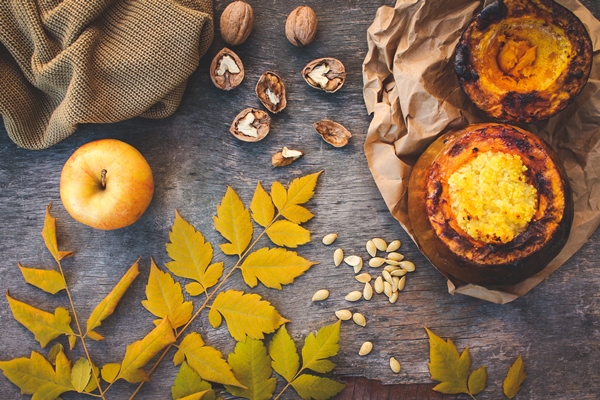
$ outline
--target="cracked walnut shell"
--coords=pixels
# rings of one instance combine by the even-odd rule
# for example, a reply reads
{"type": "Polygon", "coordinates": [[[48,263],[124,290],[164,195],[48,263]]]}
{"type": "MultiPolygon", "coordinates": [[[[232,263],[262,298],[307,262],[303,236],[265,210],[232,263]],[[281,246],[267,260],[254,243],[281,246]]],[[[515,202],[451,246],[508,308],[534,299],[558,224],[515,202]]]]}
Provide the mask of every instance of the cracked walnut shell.
{"type": "Polygon", "coordinates": [[[313,60],[306,65],[302,71],[302,75],[305,81],[312,87],[331,93],[335,92],[342,87],[346,79],[346,74],[344,65],[338,60],[334,58],[327,57],[313,60]]]}
{"type": "Polygon", "coordinates": [[[244,77],[244,68],[241,60],[234,52],[227,48],[223,48],[213,59],[210,66],[210,77],[215,86],[224,90],[230,90],[238,86],[242,81],[244,77]]]}
{"type": "Polygon", "coordinates": [[[284,83],[278,75],[270,71],[267,71],[259,78],[255,90],[258,97],[267,110],[273,113],[277,113],[283,110],[287,106],[286,93],[286,89],[284,83]]]}
{"type": "Polygon", "coordinates": [[[317,132],[323,139],[325,141],[335,147],[342,147],[347,144],[349,139],[352,135],[344,126],[334,121],[325,119],[312,124],[317,132]]]}
{"type": "Polygon", "coordinates": [[[258,109],[246,108],[239,113],[235,118],[230,127],[230,133],[238,139],[247,142],[256,142],[261,140],[269,134],[271,120],[268,114],[264,111],[258,109]]]}

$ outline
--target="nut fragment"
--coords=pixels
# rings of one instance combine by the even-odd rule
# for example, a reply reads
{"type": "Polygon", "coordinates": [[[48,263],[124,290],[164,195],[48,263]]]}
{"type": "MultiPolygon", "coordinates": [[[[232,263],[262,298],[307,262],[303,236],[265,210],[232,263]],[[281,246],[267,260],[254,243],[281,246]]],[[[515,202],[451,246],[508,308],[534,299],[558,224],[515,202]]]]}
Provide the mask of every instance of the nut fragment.
{"type": "Polygon", "coordinates": [[[399,373],[401,369],[401,365],[399,361],[393,357],[391,357],[390,360],[390,366],[391,370],[395,373],[399,373]]]}
{"type": "Polygon", "coordinates": [[[352,318],[352,312],[348,310],[344,309],[336,311],[335,310],[335,315],[341,320],[348,320],[352,318]]]}
{"type": "Polygon", "coordinates": [[[389,253],[397,251],[401,246],[401,241],[399,240],[393,240],[393,241],[389,243],[385,251],[389,253]]]}
{"type": "Polygon", "coordinates": [[[252,31],[254,19],[253,18],[253,11],[251,6],[243,0],[235,0],[226,7],[220,17],[220,30],[223,40],[229,44],[234,45],[238,45],[244,42],[248,37],[252,31]]]}
{"type": "Polygon", "coordinates": [[[368,240],[366,244],[366,249],[369,254],[371,257],[375,257],[377,252],[377,249],[375,245],[372,240],[368,240]]]}
{"type": "Polygon", "coordinates": [[[372,351],[373,345],[371,342],[367,341],[361,345],[361,347],[359,351],[359,355],[362,356],[369,354],[372,351]]]}
{"type": "Polygon", "coordinates": [[[343,260],[344,256],[343,250],[341,248],[337,248],[334,252],[333,259],[334,257],[334,264],[336,267],[340,265],[343,260]]]}
{"type": "Polygon", "coordinates": [[[234,52],[227,48],[224,48],[218,52],[211,62],[210,71],[210,77],[215,86],[224,90],[230,90],[238,86],[242,81],[244,77],[244,70],[242,62],[238,56],[234,52]]]}
{"type": "Polygon", "coordinates": [[[353,302],[360,300],[362,297],[362,292],[360,291],[352,291],[345,296],[345,300],[353,302]]]}
{"type": "Polygon", "coordinates": [[[360,313],[354,313],[352,316],[353,321],[358,325],[363,326],[363,327],[366,326],[366,318],[360,313]]]}
{"type": "Polygon", "coordinates": [[[312,301],[321,301],[327,299],[329,296],[329,291],[325,289],[321,289],[314,293],[314,294],[312,297],[312,301]]]}
{"type": "Polygon", "coordinates": [[[338,235],[335,233],[331,233],[326,235],[325,235],[322,240],[322,243],[326,245],[330,245],[337,239],[338,235]]]}
{"type": "Polygon", "coordinates": [[[378,250],[382,251],[386,251],[388,245],[387,244],[384,239],[380,238],[374,238],[372,240],[378,250]]]}
{"type": "Polygon", "coordinates": [[[285,28],[285,33],[288,40],[294,45],[298,47],[302,47],[311,43],[314,39],[316,35],[318,23],[317,17],[313,9],[307,6],[299,6],[290,13],[287,18],[285,28]]]}
{"type": "Polygon", "coordinates": [[[304,155],[303,151],[288,149],[287,147],[283,147],[282,151],[275,153],[272,157],[272,165],[275,167],[280,167],[289,165],[296,160],[304,155]]]}
{"type": "Polygon", "coordinates": [[[319,58],[308,63],[303,69],[302,74],[305,81],[312,87],[331,93],[335,92],[342,87],[346,79],[346,74],[344,65],[338,60],[334,58],[319,58]]]}
{"type": "Polygon", "coordinates": [[[312,125],[317,132],[323,139],[325,141],[335,147],[343,147],[347,144],[349,139],[352,135],[344,126],[334,121],[325,119],[317,122],[312,125]]]}
{"type": "Polygon", "coordinates": [[[239,113],[235,118],[230,127],[230,131],[237,139],[248,142],[256,142],[262,140],[268,133],[270,129],[270,122],[271,120],[268,114],[264,111],[258,109],[246,108],[239,113]]]}
{"type": "Polygon", "coordinates": [[[373,294],[373,289],[370,283],[368,282],[366,282],[364,287],[363,290],[363,296],[365,300],[369,300],[372,298],[373,294]]]}
{"type": "Polygon", "coordinates": [[[263,73],[259,79],[255,88],[255,91],[259,99],[265,107],[268,110],[273,113],[277,113],[283,110],[287,106],[286,93],[286,88],[281,78],[273,72],[269,71],[263,73]]]}

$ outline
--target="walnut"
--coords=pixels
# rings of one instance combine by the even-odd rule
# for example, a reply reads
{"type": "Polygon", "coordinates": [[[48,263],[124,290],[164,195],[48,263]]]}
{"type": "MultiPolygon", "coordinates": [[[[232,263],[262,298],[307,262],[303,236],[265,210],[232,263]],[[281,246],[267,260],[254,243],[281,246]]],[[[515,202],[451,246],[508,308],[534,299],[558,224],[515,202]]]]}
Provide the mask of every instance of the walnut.
{"type": "Polygon", "coordinates": [[[323,139],[325,141],[335,147],[342,147],[347,144],[349,139],[352,135],[345,127],[338,123],[330,120],[324,119],[313,124],[313,126],[317,132],[323,139]]]}
{"type": "Polygon", "coordinates": [[[283,82],[279,76],[272,72],[266,71],[258,80],[255,90],[258,97],[264,106],[272,113],[277,113],[283,110],[287,106],[286,94],[286,90],[283,82]]]}
{"type": "Polygon", "coordinates": [[[308,63],[304,68],[302,72],[303,77],[308,84],[313,87],[331,93],[335,92],[342,87],[346,79],[346,74],[344,66],[340,61],[334,58],[319,58],[308,63]]]}
{"type": "Polygon", "coordinates": [[[299,6],[290,13],[286,21],[285,32],[287,39],[294,45],[298,47],[302,47],[311,43],[315,39],[318,24],[317,17],[313,9],[307,6],[299,6]]]}
{"type": "Polygon", "coordinates": [[[258,109],[246,108],[239,113],[235,118],[230,127],[230,131],[237,139],[248,142],[256,142],[262,140],[269,133],[271,120],[268,114],[264,111],[258,109]]]}
{"type": "Polygon", "coordinates": [[[227,48],[223,48],[212,60],[210,68],[210,76],[213,83],[219,88],[225,90],[230,90],[238,86],[242,81],[244,77],[244,68],[241,60],[234,52],[227,48]]]}
{"type": "Polygon", "coordinates": [[[242,0],[235,0],[226,7],[220,17],[220,27],[221,35],[224,41],[231,45],[238,45],[244,42],[248,37],[252,31],[254,19],[253,18],[253,10],[249,4],[242,0]]]}

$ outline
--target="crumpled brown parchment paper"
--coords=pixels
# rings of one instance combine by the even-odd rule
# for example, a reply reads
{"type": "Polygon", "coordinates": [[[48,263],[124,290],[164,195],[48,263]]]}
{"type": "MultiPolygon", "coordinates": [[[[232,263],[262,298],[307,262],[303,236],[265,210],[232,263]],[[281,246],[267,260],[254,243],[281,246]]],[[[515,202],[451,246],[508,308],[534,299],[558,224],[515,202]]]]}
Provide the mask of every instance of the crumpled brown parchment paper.
{"type": "MultiPolygon", "coordinates": [[[[384,6],[379,8],[374,21],[368,30],[368,51],[363,64],[363,92],[367,111],[373,114],[364,149],[372,175],[391,213],[412,238],[412,229],[407,212],[407,186],[412,167],[423,150],[441,133],[473,123],[492,121],[471,104],[459,87],[453,68],[453,52],[463,30],[472,18],[489,2],[466,0],[397,0],[395,7],[384,6]]],[[[563,250],[543,271],[516,285],[490,288],[465,283],[447,275],[449,293],[458,293],[501,304],[509,302],[525,294],[555,271],[585,243],[600,223],[600,22],[577,0],[557,0],[572,11],[584,22],[591,36],[594,50],[593,66],[589,81],[574,103],[550,120],[522,127],[541,136],[551,144],[564,164],[573,190],[575,210],[574,221],[569,239],[563,250]]]]}

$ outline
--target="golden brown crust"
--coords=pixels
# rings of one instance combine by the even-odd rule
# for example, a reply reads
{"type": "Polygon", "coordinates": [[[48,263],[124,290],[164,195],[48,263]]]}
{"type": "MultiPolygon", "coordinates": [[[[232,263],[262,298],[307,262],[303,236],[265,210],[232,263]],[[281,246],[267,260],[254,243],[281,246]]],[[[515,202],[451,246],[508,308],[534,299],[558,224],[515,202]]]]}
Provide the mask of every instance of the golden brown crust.
{"type": "Polygon", "coordinates": [[[491,4],[473,19],[463,33],[456,50],[455,67],[460,86],[475,105],[489,115],[502,121],[513,122],[530,122],[547,119],[560,111],[573,101],[587,83],[592,63],[592,43],[586,28],[572,12],[551,0],[500,0],[491,4]],[[513,50],[523,45],[519,60],[527,59],[523,55],[524,49],[531,49],[530,56],[521,66],[510,71],[502,59],[502,52],[508,49],[513,44],[513,50]]]}
{"type": "Polygon", "coordinates": [[[408,209],[414,237],[421,250],[439,270],[467,282],[482,285],[499,285],[514,284],[540,271],[560,252],[568,236],[573,216],[573,206],[567,177],[550,147],[537,136],[512,126],[500,124],[477,124],[458,131],[449,132],[438,139],[425,151],[416,164],[410,177],[408,197],[408,209]],[[448,179],[460,166],[486,151],[496,151],[519,155],[527,169],[526,175],[528,182],[536,188],[538,193],[537,210],[527,228],[508,243],[490,243],[477,240],[468,235],[459,227],[451,209],[448,194],[448,179]]]}

